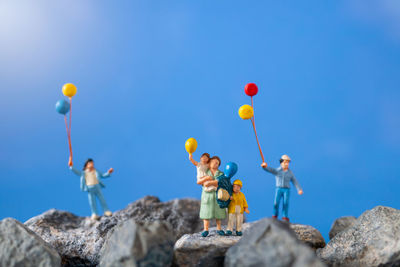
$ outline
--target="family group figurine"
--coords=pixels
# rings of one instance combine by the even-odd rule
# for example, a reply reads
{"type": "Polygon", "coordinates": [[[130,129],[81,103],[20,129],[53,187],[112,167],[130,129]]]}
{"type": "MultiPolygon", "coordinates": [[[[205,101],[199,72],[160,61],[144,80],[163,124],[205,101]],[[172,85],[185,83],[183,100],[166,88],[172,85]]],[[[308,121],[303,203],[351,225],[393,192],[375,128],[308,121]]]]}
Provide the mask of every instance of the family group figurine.
{"type": "Polygon", "coordinates": [[[113,168],[111,168],[104,174],[95,169],[93,159],[88,159],[85,163],[82,171],[79,170],[73,167],[72,161],[69,162],[69,166],[71,171],[80,177],[80,187],[82,191],[88,191],[88,199],[92,214],[91,217],[92,220],[100,220],[99,214],[97,210],[96,197],[100,202],[105,216],[111,216],[112,214],[108,207],[102,192],[101,188],[103,188],[106,186],[102,183],[101,179],[110,177],[111,173],[113,172],[113,168]]]}
{"type": "Polygon", "coordinates": [[[202,190],[200,212],[200,217],[203,221],[204,227],[202,234],[203,237],[207,237],[209,233],[210,220],[215,219],[217,227],[217,234],[223,236],[228,235],[232,235],[233,228],[236,223],[236,235],[242,236],[243,212],[249,213],[248,206],[244,195],[241,191],[242,186],[242,182],[239,180],[234,181],[233,185],[226,185],[225,181],[230,179],[235,174],[236,170],[231,171],[232,168],[227,168],[229,173],[226,175],[218,169],[220,167],[221,161],[219,157],[217,156],[210,157],[209,153],[205,153],[200,156],[200,161],[196,162],[193,158],[192,154],[189,154],[189,160],[197,167],[197,184],[202,185],[202,190]],[[228,227],[226,233],[222,230],[221,224],[221,220],[226,218],[226,204],[228,203],[228,227]]]}
{"type": "MultiPolygon", "coordinates": [[[[215,219],[217,227],[217,234],[222,236],[227,235],[232,235],[235,227],[237,237],[241,236],[242,232],[243,216],[244,212],[249,213],[248,205],[245,196],[241,191],[243,184],[241,180],[236,180],[230,185],[230,180],[237,171],[237,165],[233,163],[228,163],[224,174],[219,169],[221,162],[220,158],[217,156],[210,157],[208,153],[202,154],[199,162],[195,161],[191,152],[188,159],[197,167],[197,184],[202,185],[202,190],[200,212],[200,217],[203,221],[204,227],[202,234],[203,238],[209,236],[209,228],[210,220],[215,219]],[[228,225],[225,233],[221,226],[221,220],[226,218],[226,207],[228,212],[228,225]],[[229,181],[229,185],[226,185],[226,181],[229,181]]],[[[276,188],[273,209],[273,218],[278,218],[280,203],[283,197],[283,215],[282,220],[289,222],[288,212],[290,192],[290,182],[297,188],[299,195],[304,193],[293,173],[289,168],[289,164],[291,160],[288,155],[284,155],[279,159],[281,167],[277,168],[269,167],[264,161],[260,166],[266,171],[275,175],[276,181],[276,188]]]]}

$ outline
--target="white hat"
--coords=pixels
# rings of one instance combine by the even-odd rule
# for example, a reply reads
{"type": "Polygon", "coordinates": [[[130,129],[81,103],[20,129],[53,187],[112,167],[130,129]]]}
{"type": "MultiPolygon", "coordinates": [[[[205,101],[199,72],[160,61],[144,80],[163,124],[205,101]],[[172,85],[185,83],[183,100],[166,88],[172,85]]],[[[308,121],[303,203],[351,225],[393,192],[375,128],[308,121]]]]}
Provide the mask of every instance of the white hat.
{"type": "Polygon", "coordinates": [[[286,160],[291,161],[291,158],[287,155],[286,154],[281,156],[281,160],[286,160]]]}

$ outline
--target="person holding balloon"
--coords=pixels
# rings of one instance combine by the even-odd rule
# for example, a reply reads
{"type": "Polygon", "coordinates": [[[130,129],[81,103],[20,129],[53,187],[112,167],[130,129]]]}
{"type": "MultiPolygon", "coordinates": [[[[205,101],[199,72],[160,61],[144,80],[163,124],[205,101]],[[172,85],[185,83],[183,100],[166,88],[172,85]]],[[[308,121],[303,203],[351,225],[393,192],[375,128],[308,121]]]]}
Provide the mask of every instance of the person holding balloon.
{"type": "MultiPolygon", "coordinates": [[[[202,233],[202,237],[207,237],[209,233],[209,227],[211,219],[215,219],[217,226],[217,234],[224,236],[225,234],[221,227],[221,220],[226,218],[226,209],[219,207],[217,200],[216,193],[214,189],[218,187],[218,177],[223,176],[222,172],[218,170],[221,163],[221,160],[216,156],[209,158],[209,154],[203,154],[201,158],[203,158],[204,164],[208,156],[208,169],[204,177],[202,173],[198,174],[197,180],[197,184],[202,185],[202,190],[200,212],[199,216],[203,221],[204,229],[202,233]]],[[[197,141],[193,138],[191,138],[186,141],[185,146],[186,149],[189,154],[189,159],[196,165],[191,155],[196,151],[197,147],[197,141]]]]}
{"type": "Polygon", "coordinates": [[[264,156],[262,152],[261,146],[258,139],[255,124],[254,107],[253,98],[258,92],[258,86],[254,83],[248,83],[245,87],[245,94],[251,97],[251,105],[244,105],[240,107],[238,112],[240,117],[244,120],[250,120],[252,124],[255,135],[261,158],[262,162],[261,167],[266,171],[275,175],[276,179],[276,188],[273,212],[273,219],[278,217],[280,201],[283,197],[283,220],[289,221],[288,214],[289,201],[290,191],[290,181],[294,184],[298,191],[299,196],[303,194],[303,191],[293,173],[289,168],[289,164],[291,160],[289,156],[285,155],[281,156],[280,163],[281,167],[277,168],[273,168],[269,167],[265,161],[264,156]]]}
{"type": "Polygon", "coordinates": [[[77,93],[77,89],[75,85],[71,83],[66,83],[62,88],[62,93],[69,98],[69,102],[63,99],[58,101],[56,104],[56,111],[61,114],[64,115],[64,119],[66,127],[70,155],[69,156],[68,167],[69,165],[71,171],[77,175],[80,176],[81,188],[82,191],[87,191],[88,195],[89,203],[91,208],[92,214],[91,218],[94,220],[98,220],[99,216],[97,211],[96,198],[99,200],[104,212],[105,216],[111,216],[112,214],[108,207],[101,190],[102,187],[105,187],[100,178],[108,178],[113,171],[111,167],[107,172],[103,174],[94,168],[94,162],[92,159],[88,159],[85,163],[82,171],[77,170],[73,167],[72,148],[71,136],[72,102],[72,97],[77,93]],[[69,111],[69,125],[67,119],[67,114],[69,111]]]}
{"type": "Polygon", "coordinates": [[[105,186],[100,179],[102,178],[106,178],[110,177],[111,173],[113,172],[113,168],[111,168],[104,174],[100,172],[94,168],[94,162],[92,159],[88,159],[85,163],[83,167],[83,171],[80,171],[73,167],[72,163],[69,164],[70,168],[72,172],[80,177],[80,186],[82,191],[88,192],[88,198],[92,214],[91,219],[95,220],[99,220],[99,215],[97,210],[96,197],[100,202],[105,216],[111,216],[112,214],[108,207],[102,192],[101,188],[104,188],[105,186]]]}
{"type": "Polygon", "coordinates": [[[217,202],[217,195],[214,191],[208,192],[204,189],[211,186],[218,187],[218,181],[219,177],[223,177],[225,175],[218,169],[221,163],[221,159],[217,156],[213,156],[209,161],[209,165],[208,176],[204,177],[204,181],[198,181],[198,184],[203,184],[203,189],[201,197],[200,217],[203,221],[204,226],[204,230],[201,235],[204,237],[208,236],[209,232],[209,222],[212,218],[216,220],[217,230],[218,235],[224,236],[225,234],[221,227],[221,220],[226,218],[226,208],[221,208],[217,202]]]}
{"type": "Polygon", "coordinates": [[[273,168],[266,165],[268,164],[264,162],[260,165],[264,170],[274,175],[276,179],[276,188],[273,209],[273,219],[278,217],[280,202],[283,197],[283,215],[282,220],[289,222],[288,211],[289,207],[290,185],[290,181],[294,184],[297,190],[299,195],[303,195],[303,190],[295,177],[293,173],[289,168],[289,164],[291,160],[288,155],[283,155],[280,159],[280,168],[273,168]]]}

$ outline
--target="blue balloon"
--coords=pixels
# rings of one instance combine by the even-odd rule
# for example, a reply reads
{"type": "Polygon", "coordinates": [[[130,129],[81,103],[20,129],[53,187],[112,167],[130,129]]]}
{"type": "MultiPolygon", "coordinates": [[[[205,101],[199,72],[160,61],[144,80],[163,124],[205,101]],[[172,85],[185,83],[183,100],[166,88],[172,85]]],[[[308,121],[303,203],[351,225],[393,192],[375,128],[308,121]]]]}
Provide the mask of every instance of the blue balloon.
{"type": "Polygon", "coordinates": [[[233,162],[229,162],[225,167],[225,173],[224,171],[225,176],[229,177],[227,178],[232,178],[236,173],[238,169],[238,165],[237,164],[233,162]]]}
{"type": "Polygon", "coordinates": [[[70,109],[70,105],[67,101],[63,99],[64,100],[61,100],[57,101],[57,102],[55,106],[57,112],[64,115],[67,114],[70,109]]]}

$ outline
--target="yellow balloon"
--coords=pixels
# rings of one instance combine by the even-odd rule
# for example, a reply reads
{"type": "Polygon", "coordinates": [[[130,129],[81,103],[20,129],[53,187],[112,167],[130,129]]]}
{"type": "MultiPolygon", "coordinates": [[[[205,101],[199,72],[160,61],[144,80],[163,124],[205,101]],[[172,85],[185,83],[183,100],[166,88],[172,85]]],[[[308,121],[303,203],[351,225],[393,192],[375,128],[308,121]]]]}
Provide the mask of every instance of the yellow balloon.
{"type": "Polygon", "coordinates": [[[196,139],[192,138],[190,138],[186,141],[185,145],[186,151],[190,154],[194,153],[196,151],[197,147],[197,143],[196,139]]]}
{"type": "Polygon", "coordinates": [[[238,112],[240,117],[245,120],[252,118],[254,114],[254,111],[252,107],[251,106],[246,104],[247,105],[244,105],[240,107],[238,112]]]}
{"type": "Polygon", "coordinates": [[[64,85],[62,89],[63,94],[68,97],[72,97],[76,94],[77,90],[76,86],[75,85],[71,83],[68,83],[64,85]]]}

